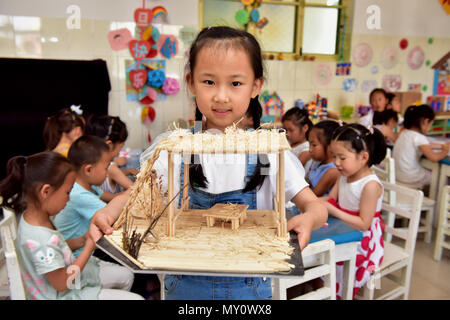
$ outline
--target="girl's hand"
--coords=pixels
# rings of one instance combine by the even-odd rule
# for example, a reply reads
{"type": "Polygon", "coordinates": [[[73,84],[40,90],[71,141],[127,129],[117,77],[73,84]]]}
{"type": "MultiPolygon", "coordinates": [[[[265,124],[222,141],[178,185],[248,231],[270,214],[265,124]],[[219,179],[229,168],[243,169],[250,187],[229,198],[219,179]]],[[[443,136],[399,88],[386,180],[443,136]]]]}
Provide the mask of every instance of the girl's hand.
{"type": "Polygon", "coordinates": [[[304,214],[299,214],[290,219],[287,223],[287,231],[293,230],[298,233],[298,238],[300,249],[301,251],[306,247],[309,242],[314,223],[313,219],[309,216],[304,214]]]}
{"type": "Polygon", "coordinates": [[[99,210],[96,214],[92,217],[91,222],[89,229],[89,239],[95,243],[105,234],[107,235],[112,234],[113,230],[112,227],[111,227],[115,220],[109,215],[99,210]]]}

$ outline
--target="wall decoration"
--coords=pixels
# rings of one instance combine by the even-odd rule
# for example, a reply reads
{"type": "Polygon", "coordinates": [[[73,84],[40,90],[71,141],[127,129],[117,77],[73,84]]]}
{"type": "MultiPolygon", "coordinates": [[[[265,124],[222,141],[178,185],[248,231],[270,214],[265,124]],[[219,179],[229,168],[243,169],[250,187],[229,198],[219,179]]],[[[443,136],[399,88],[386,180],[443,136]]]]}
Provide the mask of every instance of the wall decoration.
{"type": "Polygon", "coordinates": [[[373,53],[372,47],[369,44],[365,43],[358,43],[354,48],[352,52],[352,57],[355,64],[359,67],[364,67],[366,66],[372,61],[373,53]]]}
{"type": "Polygon", "coordinates": [[[318,64],[316,67],[315,71],[314,80],[317,86],[326,86],[331,82],[333,74],[329,65],[325,64],[318,64]]]}
{"type": "Polygon", "coordinates": [[[268,19],[265,17],[260,18],[260,13],[258,9],[260,6],[263,0],[240,0],[244,8],[239,10],[235,14],[235,20],[241,25],[245,27],[246,31],[248,31],[249,27],[253,27],[257,29],[261,32],[261,31],[268,23],[268,19]]]}
{"type": "Polygon", "coordinates": [[[392,47],[387,47],[383,49],[380,60],[382,65],[385,69],[391,69],[397,65],[398,61],[398,54],[396,49],[392,47]]]}
{"type": "Polygon", "coordinates": [[[417,46],[410,50],[408,54],[407,59],[407,63],[410,68],[414,70],[419,69],[422,65],[424,62],[425,58],[425,54],[423,50],[420,46],[417,46]]]}
{"type": "Polygon", "coordinates": [[[442,7],[447,14],[448,16],[450,13],[450,1],[448,0],[438,0],[440,3],[442,7]]]}
{"type": "Polygon", "coordinates": [[[408,91],[419,92],[421,92],[422,86],[421,84],[408,84],[408,91]]]}
{"type": "Polygon", "coordinates": [[[450,51],[441,58],[441,59],[432,66],[432,69],[434,69],[434,78],[433,95],[450,95],[450,51]]]}
{"type": "Polygon", "coordinates": [[[358,85],[358,80],[354,78],[348,78],[343,81],[343,87],[346,92],[354,92],[356,89],[358,85]]]}
{"type": "Polygon", "coordinates": [[[126,28],[121,28],[123,29],[114,30],[109,32],[108,35],[108,40],[111,48],[116,51],[121,50],[128,48],[128,43],[132,40],[132,36],[130,31],[126,28]]]}
{"type": "Polygon", "coordinates": [[[264,114],[262,118],[261,117],[261,122],[269,122],[280,123],[282,117],[284,113],[284,103],[280,96],[274,91],[271,95],[268,90],[267,90],[262,93],[261,97],[264,103],[264,114]]]}
{"type": "Polygon", "coordinates": [[[361,91],[365,93],[369,93],[370,92],[374,89],[378,87],[377,81],[375,80],[364,80],[361,85],[361,91]]]}
{"type": "Polygon", "coordinates": [[[391,92],[400,91],[401,87],[401,83],[402,83],[401,79],[401,75],[384,75],[382,81],[382,87],[387,91],[391,92]]]}
{"type": "Polygon", "coordinates": [[[378,66],[373,66],[371,69],[371,73],[374,74],[378,74],[379,70],[378,66]]]}
{"type": "Polygon", "coordinates": [[[408,40],[404,38],[399,42],[399,47],[403,50],[405,50],[408,46],[408,40]]]}
{"type": "Polygon", "coordinates": [[[346,76],[350,75],[351,71],[351,63],[349,62],[344,62],[342,63],[337,63],[336,66],[336,76],[346,76]]]}
{"type": "Polygon", "coordinates": [[[175,56],[178,52],[178,42],[176,37],[172,35],[161,35],[158,40],[157,47],[160,52],[165,58],[170,59],[175,56]]]}

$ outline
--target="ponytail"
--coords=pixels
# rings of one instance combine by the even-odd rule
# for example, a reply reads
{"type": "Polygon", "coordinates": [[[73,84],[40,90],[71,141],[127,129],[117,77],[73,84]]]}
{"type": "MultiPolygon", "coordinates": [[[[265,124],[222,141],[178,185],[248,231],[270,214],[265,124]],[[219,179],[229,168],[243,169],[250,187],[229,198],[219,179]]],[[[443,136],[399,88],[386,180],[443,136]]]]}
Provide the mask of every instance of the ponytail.
{"type": "Polygon", "coordinates": [[[85,122],[83,117],[75,113],[68,108],[59,110],[55,115],[48,118],[44,127],[43,134],[43,139],[46,146],[46,150],[49,151],[55,149],[59,142],[63,133],[69,134],[74,128],[79,127],[84,132],[85,122]]]}

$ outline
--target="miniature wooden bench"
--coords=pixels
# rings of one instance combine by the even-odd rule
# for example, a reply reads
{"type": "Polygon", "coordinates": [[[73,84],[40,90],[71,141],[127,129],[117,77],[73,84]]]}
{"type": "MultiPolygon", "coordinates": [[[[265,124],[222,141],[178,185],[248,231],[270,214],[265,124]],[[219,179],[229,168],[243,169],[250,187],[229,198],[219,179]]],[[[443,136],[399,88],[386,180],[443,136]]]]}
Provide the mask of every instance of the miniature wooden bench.
{"type": "Polygon", "coordinates": [[[226,222],[231,221],[231,229],[234,230],[238,229],[240,225],[242,225],[247,216],[246,214],[248,205],[233,204],[224,204],[218,203],[220,204],[215,204],[212,208],[208,209],[207,212],[201,216],[206,217],[206,223],[208,227],[213,227],[216,219],[226,220],[226,222]]]}

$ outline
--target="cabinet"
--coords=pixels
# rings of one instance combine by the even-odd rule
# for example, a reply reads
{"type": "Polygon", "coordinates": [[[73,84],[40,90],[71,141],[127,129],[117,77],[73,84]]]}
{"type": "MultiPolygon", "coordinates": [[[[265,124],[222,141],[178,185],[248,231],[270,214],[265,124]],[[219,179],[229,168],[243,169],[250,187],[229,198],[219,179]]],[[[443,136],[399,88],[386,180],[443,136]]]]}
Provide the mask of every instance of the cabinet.
{"type": "Polygon", "coordinates": [[[437,113],[433,123],[432,127],[428,133],[428,135],[439,135],[446,136],[450,134],[450,112],[446,111],[448,112],[441,112],[437,113]]]}

